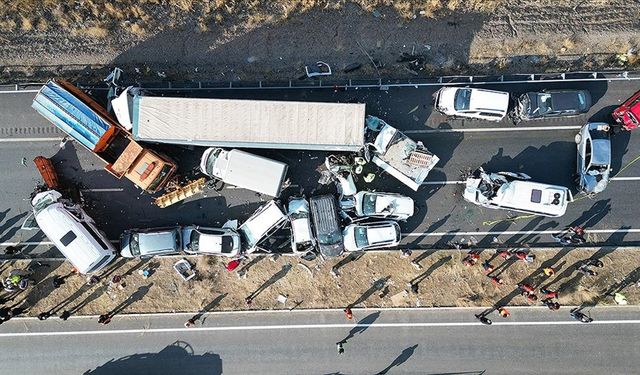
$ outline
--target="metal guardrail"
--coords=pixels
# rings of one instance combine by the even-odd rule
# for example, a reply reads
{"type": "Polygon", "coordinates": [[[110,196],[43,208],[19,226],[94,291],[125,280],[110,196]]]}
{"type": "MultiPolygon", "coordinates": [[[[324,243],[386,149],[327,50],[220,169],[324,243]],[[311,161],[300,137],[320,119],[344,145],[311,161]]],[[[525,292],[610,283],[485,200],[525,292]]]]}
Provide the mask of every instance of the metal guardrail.
{"type": "MultiPolygon", "coordinates": [[[[574,72],[531,74],[485,75],[461,75],[426,78],[392,79],[372,79],[318,80],[311,79],[282,81],[232,81],[224,82],[190,81],[179,82],[165,81],[140,83],[122,81],[121,86],[134,85],[155,90],[205,90],[282,89],[340,89],[377,88],[385,90],[389,88],[406,87],[416,87],[451,85],[476,85],[527,84],[543,82],[577,82],[600,81],[619,81],[640,80],[640,71],[606,71],[594,72],[589,71],[585,72],[574,72]]],[[[35,90],[39,89],[43,83],[34,82],[11,85],[0,85],[0,92],[35,90]]],[[[106,85],[85,84],[79,83],[79,87],[86,90],[107,90],[106,85]]]]}

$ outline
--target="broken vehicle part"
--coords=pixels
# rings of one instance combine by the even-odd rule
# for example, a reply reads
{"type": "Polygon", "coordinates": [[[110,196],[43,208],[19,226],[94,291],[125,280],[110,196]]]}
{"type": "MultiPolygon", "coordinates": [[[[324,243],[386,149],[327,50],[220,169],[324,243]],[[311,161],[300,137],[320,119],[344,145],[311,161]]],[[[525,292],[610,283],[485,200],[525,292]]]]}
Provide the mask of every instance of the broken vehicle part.
{"type": "Polygon", "coordinates": [[[51,160],[42,156],[38,156],[33,160],[44,181],[48,188],[54,190],[59,188],[59,184],[58,177],[51,160]]]}
{"type": "Polygon", "coordinates": [[[294,254],[304,256],[310,252],[315,252],[315,239],[312,232],[310,207],[308,201],[303,197],[293,197],[289,200],[287,213],[291,224],[291,245],[294,254]]]}
{"type": "Polygon", "coordinates": [[[182,186],[159,197],[155,198],[154,204],[161,208],[165,208],[171,205],[179,202],[190,197],[202,192],[206,182],[206,178],[200,178],[182,186]]]}
{"type": "Polygon", "coordinates": [[[435,166],[439,160],[437,156],[429,151],[421,142],[416,142],[382,120],[373,116],[367,116],[366,120],[367,130],[367,148],[364,156],[369,155],[369,151],[373,153],[372,161],[383,170],[414,190],[418,190],[430,172],[435,166]]]}
{"type": "Polygon", "coordinates": [[[322,61],[318,61],[314,64],[306,65],[305,70],[306,75],[308,78],[312,78],[320,76],[330,76],[332,73],[331,67],[326,63],[322,61]]]}

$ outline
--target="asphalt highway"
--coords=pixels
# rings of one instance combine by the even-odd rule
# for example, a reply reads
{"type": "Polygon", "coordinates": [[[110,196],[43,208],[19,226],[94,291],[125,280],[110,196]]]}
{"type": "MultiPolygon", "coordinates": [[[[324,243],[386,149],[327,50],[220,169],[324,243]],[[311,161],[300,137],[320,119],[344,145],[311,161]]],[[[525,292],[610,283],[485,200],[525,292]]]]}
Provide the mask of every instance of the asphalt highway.
{"type": "MultiPolygon", "coordinates": [[[[432,110],[432,96],[439,87],[343,90],[319,89],[192,91],[165,92],[170,95],[352,102],[366,102],[368,114],[379,116],[414,139],[421,141],[442,159],[417,193],[371,166],[377,177],[372,183],[357,182],[359,188],[401,193],[412,197],[416,201],[417,214],[401,225],[405,237],[401,247],[422,248],[445,247],[448,241],[472,236],[485,245],[490,245],[494,238],[509,244],[527,243],[533,246],[552,245],[550,233],[568,225],[582,225],[592,232],[593,245],[623,246],[640,244],[640,227],[635,220],[638,207],[635,193],[640,182],[640,137],[631,131],[612,137],[614,179],[605,191],[593,198],[577,197],[562,218],[529,217],[512,212],[480,208],[462,200],[460,175],[481,166],[490,171],[517,171],[527,173],[537,181],[573,187],[572,176],[576,167],[576,148],[574,136],[586,121],[608,121],[613,108],[640,88],[640,81],[591,81],[562,83],[504,84],[484,87],[519,93],[547,88],[589,88],[595,104],[587,115],[570,118],[524,122],[516,126],[507,120],[497,123],[466,120],[449,120],[432,110]]],[[[220,192],[208,191],[205,195],[162,210],[152,206],[150,196],[141,193],[126,180],[118,181],[104,171],[99,160],[78,145],[70,142],[60,149],[62,134],[30,107],[34,92],[0,93],[0,168],[3,172],[0,212],[0,245],[27,244],[23,255],[57,255],[37,231],[19,230],[20,225],[29,212],[29,195],[40,179],[32,161],[36,155],[52,156],[61,178],[81,187],[90,213],[110,238],[117,239],[124,228],[180,224],[219,225],[228,219],[244,220],[268,198],[249,191],[227,187],[220,192]]],[[[334,191],[332,186],[319,186],[317,167],[324,161],[324,153],[281,150],[252,150],[256,153],[287,162],[292,185],[282,194],[283,203],[292,195],[334,191]]],[[[192,175],[203,149],[163,146],[156,146],[179,161],[182,175],[192,175]]],[[[96,90],[92,93],[100,99],[105,92],[96,90]]]]}
{"type": "Polygon", "coordinates": [[[473,317],[483,309],[446,309],[354,310],[354,321],[347,321],[342,311],[242,312],[204,314],[192,329],[182,325],[192,314],[117,317],[107,326],[98,325],[96,317],[72,318],[65,322],[53,318],[43,322],[33,319],[15,319],[0,325],[0,337],[5,344],[0,352],[0,374],[155,374],[213,375],[222,374],[462,374],[474,375],[487,374],[617,374],[634,374],[640,364],[637,342],[640,326],[638,307],[598,308],[590,312],[593,322],[586,325],[569,318],[569,308],[565,307],[555,313],[543,308],[512,308],[512,318],[504,319],[491,315],[494,322],[491,326],[482,325],[473,317]],[[344,354],[338,355],[336,342],[344,341],[344,354]]]}

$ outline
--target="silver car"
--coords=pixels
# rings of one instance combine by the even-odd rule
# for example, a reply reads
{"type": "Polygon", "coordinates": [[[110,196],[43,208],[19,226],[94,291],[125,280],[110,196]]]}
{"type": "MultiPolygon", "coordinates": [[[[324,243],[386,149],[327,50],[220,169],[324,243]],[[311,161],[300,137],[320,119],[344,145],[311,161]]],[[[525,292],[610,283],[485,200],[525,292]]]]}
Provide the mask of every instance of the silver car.
{"type": "Polygon", "coordinates": [[[240,255],[241,245],[240,235],[235,230],[227,228],[214,228],[195,226],[187,226],[182,229],[182,239],[183,249],[187,254],[202,255],[216,255],[230,257],[234,257],[240,255]]]}
{"type": "Polygon", "coordinates": [[[120,239],[121,256],[127,258],[144,257],[148,257],[160,255],[171,255],[180,254],[182,250],[181,235],[181,227],[165,227],[163,228],[139,229],[133,229],[124,231],[120,239]]]}
{"type": "Polygon", "coordinates": [[[398,245],[401,239],[401,231],[399,225],[394,221],[377,221],[379,222],[351,224],[346,227],[343,232],[344,244],[346,251],[359,251],[380,248],[392,247],[398,245]]]}
{"type": "Polygon", "coordinates": [[[414,214],[414,202],[412,198],[393,193],[360,191],[355,196],[355,210],[356,216],[361,217],[384,218],[398,220],[406,220],[414,214]]]}
{"type": "Polygon", "coordinates": [[[577,183],[579,190],[587,194],[595,194],[603,191],[607,186],[609,182],[611,169],[611,146],[609,129],[609,125],[605,123],[587,123],[576,136],[575,139],[577,146],[577,183]]]}

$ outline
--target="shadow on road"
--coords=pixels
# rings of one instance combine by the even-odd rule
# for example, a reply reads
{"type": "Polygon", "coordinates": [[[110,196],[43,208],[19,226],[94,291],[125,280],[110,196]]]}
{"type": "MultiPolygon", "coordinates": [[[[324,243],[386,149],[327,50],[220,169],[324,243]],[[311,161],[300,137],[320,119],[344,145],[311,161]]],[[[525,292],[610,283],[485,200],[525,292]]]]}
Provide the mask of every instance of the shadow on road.
{"type": "Polygon", "coordinates": [[[357,323],[356,327],[352,328],[346,337],[339,342],[346,343],[349,339],[353,338],[357,334],[361,334],[368,329],[368,327],[378,319],[380,312],[376,312],[366,316],[357,323]]]}
{"type": "Polygon", "coordinates": [[[409,359],[413,354],[415,350],[418,346],[418,343],[412,346],[403,350],[400,355],[393,360],[387,367],[376,374],[376,375],[380,375],[387,374],[393,367],[397,367],[401,365],[409,359]]]}
{"type": "Polygon", "coordinates": [[[177,341],[163,349],[157,353],[149,353],[135,354],[120,358],[110,360],[106,363],[92,370],[84,372],[84,375],[140,374],[169,375],[177,374],[186,375],[219,375],[223,373],[222,364],[222,360],[218,354],[210,353],[205,353],[200,355],[196,355],[191,345],[183,341],[177,341]]]}

